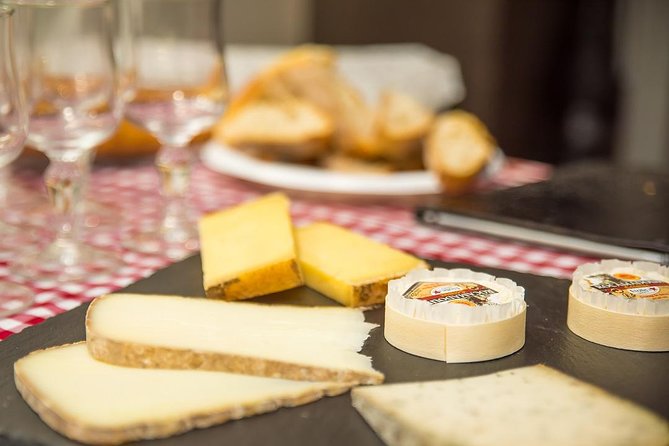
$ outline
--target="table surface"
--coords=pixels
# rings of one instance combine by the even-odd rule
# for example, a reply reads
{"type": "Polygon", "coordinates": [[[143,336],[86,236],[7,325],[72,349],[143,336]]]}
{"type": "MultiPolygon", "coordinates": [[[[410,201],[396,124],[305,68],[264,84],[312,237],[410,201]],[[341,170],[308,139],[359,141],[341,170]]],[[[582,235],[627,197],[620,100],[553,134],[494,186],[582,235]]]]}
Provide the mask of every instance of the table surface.
{"type": "MultiPolygon", "coordinates": [[[[300,226],[313,221],[329,221],[424,258],[464,263],[475,266],[485,266],[560,278],[569,277],[576,265],[597,259],[580,254],[534,245],[453,231],[437,230],[416,224],[413,215],[413,205],[430,199],[426,197],[403,198],[397,197],[378,198],[329,196],[321,194],[291,193],[292,201],[291,212],[296,225],[300,226]]],[[[85,233],[86,242],[101,248],[118,251],[126,264],[111,278],[91,277],[84,281],[73,283],[58,283],[40,280],[23,283],[35,292],[35,303],[28,309],[0,320],[0,340],[56,315],[74,308],[98,296],[122,288],[167,266],[174,261],[159,255],[145,255],[122,246],[122,237],[147,221],[159,217],[162,203],[158,189],[158,176],[151,163],[145,161],[95,167],[91,176],[89,195],[111,215],[118,215],[119,224],[110,229],[92,228],[85,233]]],[[[266,193],[269,189],[219,174],[197,163],[193,172],[190,202],[202,213],[229,207],[266,193]]],[[[500,171],[480,188],[499,188],[515,186],[548,178],[551,172],[549,165],[525,160],[509,159],[500,171]]],[[[31,189],[42,190],[39,169],[18,169],[14,174],[20,184],[31,189]]],[[[0,281],[21,282],[21,278],[10,275],[8,266],[15,253],[0,251],[0,281]]],[[[46,216],[36,216],[34,224],[43,224],[46,216]]]]}

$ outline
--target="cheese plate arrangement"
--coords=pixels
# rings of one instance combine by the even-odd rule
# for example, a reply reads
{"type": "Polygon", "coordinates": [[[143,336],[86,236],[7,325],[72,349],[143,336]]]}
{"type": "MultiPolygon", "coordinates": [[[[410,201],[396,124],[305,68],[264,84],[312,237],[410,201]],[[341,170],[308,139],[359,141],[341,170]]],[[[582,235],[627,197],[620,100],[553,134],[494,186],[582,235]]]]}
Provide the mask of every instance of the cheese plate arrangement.
{"type": "MultiPolygon", "coordinates": [[[[385,375],[385,384],[462,378],[483,375],[530,365],[544,364],[647,408],[664,417],[669,417],[669,389],[666,385],[666,371],[669,366],[669,354],[627,351],[606,347],[589,342],[573,334],[566,326],[566,303],[569,281],[485,268],[486,273],[509,278],[527,290],[526,301],[528,305],[526,342],[523,348],[515,354],[491,361],[461,364],[448,364],[411,355],[395,348],[385,341],[383,334],[383,307],[365,311],[365,321],[381,326],[372,330],[360,353],[372,358],[372,366],[385,375]]],[[[341,444],[345,442],[369,445],[384,444],[352,406],[349,393],[328,397],[306,405],[288,408],[203,429],[196,429],[184,434],[168,438],[143,442],[148,445],[265,444],[341,444]]],[[[71,445],[78,444],[60,435],[45,425],[23,400],[14,385],[13,363],[32,351],[85,340],[86,304],[13,336],[0,344],[0,443],[12,445],[71,445]]],[[[127,293],[203,296],[201,259],[195,255],[125,289],[127,293]]],[[[255,299],[262,303],[307,306],[336,306],[333,301],[306,287],[300,287],[255,299]]],[[[457,265],[433,263],[436,267],[452,267],[457,265]]]]}
{"type": "MultiPolygon", "coordinates": [[[[669,353],[633,351],[607,347],[567,327],[569,281],[485,268],[477,272],[449,264],[427,261],[329,223],[317,222],[294,229],[290,215],[290,199],[279,192],[204,216],[200,221],[201,254],[184,260],[130,286],[27,329],[0,344],[0,443],[23,445],[118,444],[136,442],[159,445],[253,444],[441,444],[457,440],[461,444],[491,444],[486,438],[504,438],[509,445],[564,444],[567,439],[578,439],[583,444],[665,445],[669,434],[669,389],[665,384],[669,353]],[[454,412],[498,420],[486,431],[470,428],[474,423],[431,424],[430,414],[444,418],[454,412]],[[530,420],[521,428],[507,429],[509,416],[530,420]],[[588,417],[603,413],[610,415],[593,426],[588,417]]],[[[621,280],[631,280],[629,272],[614,271],[621,280]]]]}

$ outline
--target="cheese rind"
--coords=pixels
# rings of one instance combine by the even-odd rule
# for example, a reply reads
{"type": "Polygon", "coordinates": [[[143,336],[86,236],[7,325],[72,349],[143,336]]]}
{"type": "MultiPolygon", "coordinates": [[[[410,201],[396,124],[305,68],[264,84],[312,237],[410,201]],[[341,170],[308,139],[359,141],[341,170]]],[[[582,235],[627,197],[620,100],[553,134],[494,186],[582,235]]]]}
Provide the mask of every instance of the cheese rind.
{"type": "Polygon", "coordinates": [[[614,396],[596,387],[577,380],[546,366],[538,365],[470,378],[425,382],[385,385],[354,389],[352,393],[353,405],[379,436],[390,446],[400,445],[521,446],[539,445],[546,446],[666,446],[669,435],[669,423],[648,410],[614,396]]]}
{"type": "Polygon", "coordinates": [[[639,351],[653,351],[658,352],[669,351],[669,315],[661,315],[655,316],[623,313],[604,309],[582,301],[576,297],[574,290],[577,285],[573,283],[569,291],[567,319],[567,325],[574,334],[591,342],[615,348],[639,351]]]}
{"type": "Polygon", "coordinates": [[[280,193],[274,193],[235,207],[207,215],[200,220],[199,225],[204,288],[207,296],[229,300],[240,300],[280,291],[300,286],[303,282],[297,262],[297,257],[288,200],[286,196],[280,193]]]}
{"type": "Polygon", "coordinates": [[[340,383],[312,383],[203,371],[140,369],[114,366],[91,359],[83,342],[34,352],[14,363],[16,387],[32,409],[53,429],[73,440],[91,444],[117,444],[134,440],[160,438],[197,428],[201,428],[277,409],[284,406],[296,406],[316,400],[325,395],[334,395],[347,391],[347,385],[340,383]]]}
{"type": "Polygon", "coordinates": [[[669,351],[669,267],[655,263],[639,261],[630,262],[613,259],[609,259],[599,262],[582,264],[574,271],[568,298],[567,325],[572,332],[589,341],[615,348],[639,351],[669,351]]]}
{"type": "Polygon", "coordinates": [[[385,324],[384,337],[393,346],[403,351],[418,356],[453,363],[477,362],[495,359],[509,355],[521,349],[525,342],[526,310],[508,319],[489,323],[465,325],[461,324],[444,324],[412,318],[397,311],[387,304],[385,310],[385,324]]]}
{"type": "Polygon", "coordinates": [[[389,280],[402,276],[412,269],[427,266],[425,262],[415,257],[359,235],[340,227],[326,223],[314,223],[296,230],[300,266],[303,273],[306,285],[347,306],[353,307],[378,304],[384,301],[389,280]]]}
{"type": "Polygon", "coordinates": [[[364,316],[360,310],[337,307],[305,307],[224,302],[198,298],[115,294],[96,299],[89,308],[86,320],[87,345],[92,356],[99,360],[115,364],[134,367],[183,368],[224,371],[299,380],[351,382],[356,383],[378,383],[383,381],[383,375],[372,368],[370,358],[358,353],[370,331],[375,325],[364,322],[364,316]]]}

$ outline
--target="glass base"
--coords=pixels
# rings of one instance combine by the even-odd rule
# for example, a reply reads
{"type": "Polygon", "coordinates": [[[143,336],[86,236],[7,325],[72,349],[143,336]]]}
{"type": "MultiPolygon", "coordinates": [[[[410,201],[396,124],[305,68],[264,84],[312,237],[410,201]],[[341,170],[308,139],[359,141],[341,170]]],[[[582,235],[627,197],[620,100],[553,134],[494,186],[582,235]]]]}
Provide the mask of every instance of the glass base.
{"type": "Polygon", "coordinates": [[[35,231],[29,228],[22,226],[7,224],[0,220],[0,261],[5,262],[9,262],[16,257],[18,253],[22,251],[38,242],[39,238],[39,234],[35,231]]]}
{"type": "Polygon", "coordinates": [[[157,222],[145,226],[136,231],[125,235],[122,240],[123,246],[128,249],[139,253],[164,257],[174,260],[180,260],[196,252],[199,248],[199,238],[197,228],[197,223],[190,220],[182,224],[176,225],[167,225],[166,222],[157,222]]]}
{"type": "MultiPolygon", "coordinates": [[[[118,229],[118,215],[120,210],[114,206],[101,203],[91,200],[86,200],[81,203],[82,208],[81,215],[81,228],[83,231],[92,230],[100,230],[109,231],[118,229]]],[[[8,215],[7,219],[11,224],[35,227],[40,228],[44,227],[49,221],[47,217],[53,213],[52,206],[44,195],[40,197],[29,204],[20,205],[16,205],[8,215]]]]}
{"type": "Polygon", "coordinates": [[[6,317],[24,310],[32,304],[34,299],[33,297],[35,293],[28,288],[21,285],[9,283],[3,280],[0,284],[0,318],[6,317]]]}
{"type": "Polygon", "coordinates": [[[119,254],[113,251],[102,250],[85,245],[77,244],[70,241],[56,241],[42,250],[33,250],[23,253],[9,265],[9,269],[11,273],[24,279],[37,282],[41,281],[70,282],[77,282],[93,278],[97,280],[110,279],[124,266],[123,262],[119,254]]]}

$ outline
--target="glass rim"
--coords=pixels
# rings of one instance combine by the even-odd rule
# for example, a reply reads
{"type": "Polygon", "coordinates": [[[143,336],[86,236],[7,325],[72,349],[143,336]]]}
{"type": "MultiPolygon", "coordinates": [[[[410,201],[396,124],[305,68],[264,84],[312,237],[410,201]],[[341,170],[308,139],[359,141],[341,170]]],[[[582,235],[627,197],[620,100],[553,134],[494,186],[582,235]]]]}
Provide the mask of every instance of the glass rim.
{"type": "Polygon", "coordinates": [[[8,17],[12,16],[15,10],[12,6],[4,4],[0,4],[0,17],[8,17]]]}

